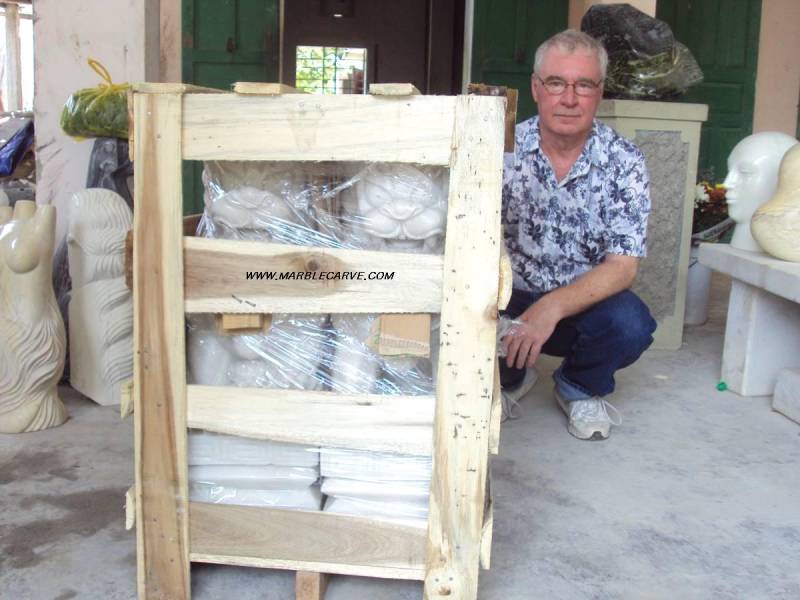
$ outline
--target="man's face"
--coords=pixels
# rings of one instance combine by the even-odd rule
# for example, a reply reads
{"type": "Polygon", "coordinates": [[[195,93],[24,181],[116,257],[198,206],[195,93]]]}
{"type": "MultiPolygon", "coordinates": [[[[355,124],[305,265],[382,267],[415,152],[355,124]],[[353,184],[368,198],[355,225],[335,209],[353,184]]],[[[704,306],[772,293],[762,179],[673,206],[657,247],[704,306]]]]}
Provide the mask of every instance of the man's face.
{"type": "Polygon", "coordinates": [[[569,85],[561,95],[551,95],[541,81],[552,79],[560,79],[570,84],[582,81],[601,82],[601,74],[599,61],[595,55],[590,52],[577,50],[573,53],[567,53],[552,47],[545,55],[540,68],[540,72],[532,77],[532,95],[538,106],[542,133],[559,137],[578,137],[588,135],[592,127],[593,120],[602,96],[602,86],[598,87],[589,97],[576,95],[574,86],[569,85]]]}

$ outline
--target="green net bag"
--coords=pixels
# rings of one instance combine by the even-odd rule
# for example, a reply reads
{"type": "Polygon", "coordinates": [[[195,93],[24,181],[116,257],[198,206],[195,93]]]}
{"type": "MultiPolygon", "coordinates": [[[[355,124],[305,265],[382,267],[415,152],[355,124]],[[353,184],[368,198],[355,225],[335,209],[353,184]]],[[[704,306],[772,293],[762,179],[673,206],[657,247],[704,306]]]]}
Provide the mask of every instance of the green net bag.
{"type": "Polygon", "coordinates": [[[67,100],[60,116],[60,126],[66,134],[76,138],[101,137],[109,137],[128,138],[128,119],[127,94],[130,84],[114,84],[107,70],[97,61],[89,59],[87,64],[105,81],[94,88],[85,88],[73,93],[67,100]]]}

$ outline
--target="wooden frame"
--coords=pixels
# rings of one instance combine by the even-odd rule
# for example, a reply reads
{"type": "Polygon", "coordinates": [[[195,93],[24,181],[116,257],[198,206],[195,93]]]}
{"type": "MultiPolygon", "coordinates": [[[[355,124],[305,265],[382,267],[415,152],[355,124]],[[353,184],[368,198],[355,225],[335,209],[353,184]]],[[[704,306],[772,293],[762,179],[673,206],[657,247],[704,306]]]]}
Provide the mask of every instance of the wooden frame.
{"type": "Polygon", "coordinates": [[[135,342],[134,385],[138,590],[140,598],[190,598],[189,561],[297,569],[299,592],[321,594],[325,581],[314,573],[334,573],[424,580],[424,598],[476,599],[479,559],[487,565],[491,531],[491,506],[487,493],[488,452],[497,450],[500,408],[496,376],[495,339],[497,312],[507,301],[511,280],[505,275],[501,294],[498,290],[501,262],[500,204],[505,100],[493,97],[238,95],[150,84],[134,91],[135,212],[133,241],[134,335],[135,342]],[[446,245],[443,258],[289,246],[183,238],[181,160],[318,160],[407,162],[451,167],[446,245]],[[210,403],[208,387],[186,385],[184,326],[186,312],[260,313],[300,309],[306,312],[440,312],[441,342],[436,397],[337,396],[331,393],[301,394],[316,410],[303,428],[298,418],[300,395],[285,391],[214,388],[217,400],[210,403]],[[189,426],[253,437],[363,449],[431,454],[433,469],[428,530],[327,513],[202,504],[188,501],[187,430],[189,426]],[[295,280],[278,289],[254,286],[235,275],[245,257],[299,271],[374,266],[399,273],[393,285],[334,285],[315,295],[295,280]],[[333,425],[328,418],[334,406],[339,417],[333,425]]]}

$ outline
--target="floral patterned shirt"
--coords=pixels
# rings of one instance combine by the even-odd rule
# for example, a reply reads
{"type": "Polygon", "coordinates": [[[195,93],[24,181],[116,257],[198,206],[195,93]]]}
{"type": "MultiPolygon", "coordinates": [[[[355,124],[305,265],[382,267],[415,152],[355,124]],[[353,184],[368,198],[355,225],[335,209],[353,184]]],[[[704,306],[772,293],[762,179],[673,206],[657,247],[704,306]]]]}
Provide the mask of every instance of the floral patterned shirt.
{"type": "Polygon", "coordinates": [[[551,164],[539,145],[540,140],[538,116],[516,125],[516,153],[505,155],[502,207],[505,243],[512,263],[514,287],[537,293],[545,293],[568,284],[603,261],[607,253],[642,257],[646,256],[646,239],[647,221],[650,210],[649,179],[643,154],[633,143],[596,120],[582,153],[565,178],[558,182],[551,164]]]}

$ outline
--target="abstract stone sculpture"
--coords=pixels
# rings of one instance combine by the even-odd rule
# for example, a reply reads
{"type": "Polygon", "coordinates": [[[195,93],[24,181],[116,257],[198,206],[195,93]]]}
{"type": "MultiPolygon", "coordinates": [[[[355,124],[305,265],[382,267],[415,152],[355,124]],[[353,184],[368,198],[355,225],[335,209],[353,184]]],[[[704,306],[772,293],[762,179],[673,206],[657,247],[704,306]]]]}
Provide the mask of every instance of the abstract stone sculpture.
{"type": "Polygon", "coordinates": [[[800,262],[800,144],[796,144],[785,154],[780,166],[777,191],[774,196],[754,213],[751,224],[752,235],[764,250],[777,258],[788,261],[800,262]]]}
{"type": "Polygon", "coordinates": [[[66,350],[65,332],[51,283],[56,217],[55,207],[48,205],[37,207],[33,201],[18,201],[13,210],[9,207],[0,207],[0,433],[15,433],[35,431],[60,425],[67,419],[67,412],[57,393],[57,384],[63,370],[66,350]]]}
{"type": "Polygon", "coordinates": [[[125,238],[132,225],[132,213],[124,199],[113,191],[98,188],[79,191],[71,197],[69,230],[67,236],[69,267],[72,283],[71,299],[69,305],[70,361],[70,383],[75,389],[101,405],[119,404],[120,400],[120,384],[131,377],[133,372],[133,318],[132,295],[125,283],[124,270],[125,238]]]}
{"type": "Polygon", "coordinates": [[[778,132],[761,132],[746,137],[735,146],[728,159],[728,175],[724,182],[729,214],[736,224],[730,246],[736,248],[760,253],[761,249],[751,234],[750,223],[753,214],[757,208],[771,198],[776,188],[779,165],[783,156],[790,147],[796,144],[797,140],[786,134],[778,132]]]}

